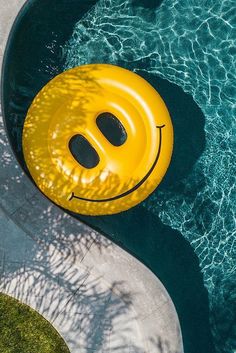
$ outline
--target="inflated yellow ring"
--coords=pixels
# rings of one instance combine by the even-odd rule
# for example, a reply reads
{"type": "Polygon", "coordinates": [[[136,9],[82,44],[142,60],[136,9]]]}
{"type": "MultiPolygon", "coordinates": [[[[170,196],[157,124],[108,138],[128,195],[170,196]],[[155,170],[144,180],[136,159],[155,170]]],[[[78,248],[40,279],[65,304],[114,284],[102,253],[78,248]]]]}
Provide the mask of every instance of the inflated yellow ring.
{"type": "Polygon", "coordinates": [[[89,215],[101,215],[117,213],[128,209],[144,200],[158,185],[166,172],[171,158],[173,142],[173,132],[171,120],[165,104],[160,96],[150,84],[138,75],[120,67],[103,64],[96,64],[77,67],[60,74],[47,84],[38,94],[34,100],[28,112],[24,126],[23,135],[23,150],[26,163],[35,182],[41,191],[51,200],[62,207],[77,213],[89,215]],[[126,135],[126,141],[119,146],[115,145],[110,140],[98,124],[97,117],[107,113],[112,114],[118,121],[126,135]],[[70,144],[73,138],[82,136],[98,158],[96,165],[87,167],[81,164],[73,153],[70,144]]]}

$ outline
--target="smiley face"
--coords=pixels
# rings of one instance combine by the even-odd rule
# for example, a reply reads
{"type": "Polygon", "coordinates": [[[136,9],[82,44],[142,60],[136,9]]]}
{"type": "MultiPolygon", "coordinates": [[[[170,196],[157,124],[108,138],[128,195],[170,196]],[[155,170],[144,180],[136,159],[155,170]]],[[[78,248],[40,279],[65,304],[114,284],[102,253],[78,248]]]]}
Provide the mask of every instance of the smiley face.
{"type": "Polygon", "coordinates": [[[35,98],[28,112],[24,126],[23,135],[23,148],[26,164],[35,182],[42,192],[54,202],[64,208],[80,214],[93,215],[100,215],[117,213],[128,209],[143,201],[157,186],[165,174],[171,159],[173,140],[173,132],[171,120],[165,104],[154,88],[146,81],[136,74],[127,70],[116,66],[103,64],[95,64],[78,67],[67,71],[57,76],[44,87],[35,98]]]}

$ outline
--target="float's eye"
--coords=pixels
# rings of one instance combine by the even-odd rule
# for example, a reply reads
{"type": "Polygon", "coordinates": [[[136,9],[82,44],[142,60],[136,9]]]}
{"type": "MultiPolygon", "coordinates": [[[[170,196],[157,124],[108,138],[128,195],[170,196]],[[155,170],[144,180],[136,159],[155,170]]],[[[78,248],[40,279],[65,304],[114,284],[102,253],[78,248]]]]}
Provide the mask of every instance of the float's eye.
{"type": "Polygon", "coordinates": [[[106,112],[99,115],[96,120],[97,125],[100,130],[109,142],[115,146],[120,146],[124,144],[127,139],[127,134],[125,129],[121,122],[112,114],[107,112],[106,112]]]}
{"type": "Polygon", "coordinates": [[[87,169],[91,169],[97,166],[100,160],[98,155],[96,151],[85,137],[79,134],[78,134],[74,136],[70,139],[69,146],[70,151],[77,162],[87,169]]]}

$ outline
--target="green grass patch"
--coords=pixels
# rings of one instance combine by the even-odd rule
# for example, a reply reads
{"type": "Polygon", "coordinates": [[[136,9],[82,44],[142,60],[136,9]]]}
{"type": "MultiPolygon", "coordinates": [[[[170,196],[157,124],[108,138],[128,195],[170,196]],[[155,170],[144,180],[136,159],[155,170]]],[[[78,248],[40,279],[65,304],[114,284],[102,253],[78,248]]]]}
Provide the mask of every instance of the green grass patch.
{"type": "Polygon", "coordinates": [[[69,353],[69,350],[62,338],[49,322],[33,309],[26,305],[21,303],[17,300],[6,295],[0,293],[0,352],[3,353],[69,353]]]}

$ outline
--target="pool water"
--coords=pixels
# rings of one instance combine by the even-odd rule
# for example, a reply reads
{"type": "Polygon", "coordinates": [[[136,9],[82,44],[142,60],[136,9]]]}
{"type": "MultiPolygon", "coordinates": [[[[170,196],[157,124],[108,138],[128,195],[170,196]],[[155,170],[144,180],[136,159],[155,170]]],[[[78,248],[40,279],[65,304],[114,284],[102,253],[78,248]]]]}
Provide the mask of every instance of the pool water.
{"type": "Polygon", "coordinates": [[[22,155],[22,128],[26,112],[38,90],[57,74],[68,68],[86,63],[102,62],[116,64],[137,72],[151,83],[163,97],[171,113],[175,134],[174,154],[168,173],[159,187],[145,202],[129,211],[117,215],[100,217],[85,217],[73,215],[97,229],[145,263],[160,279],[168,290],[177,310],[182,330],[185,353],[233,353],[236,349],[236,250],[234,234],[235,194],[235,127],[234,123],[236,90],[235,85],[235,63],[236,11],[234,1],[228,0],[91,0],[86,2],[77,0],[35,0],[29,1],[12,33],[4,63],[3,78],[3,109],[10,141],[18,159],[27,172],[22,155]]]}

